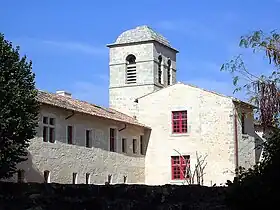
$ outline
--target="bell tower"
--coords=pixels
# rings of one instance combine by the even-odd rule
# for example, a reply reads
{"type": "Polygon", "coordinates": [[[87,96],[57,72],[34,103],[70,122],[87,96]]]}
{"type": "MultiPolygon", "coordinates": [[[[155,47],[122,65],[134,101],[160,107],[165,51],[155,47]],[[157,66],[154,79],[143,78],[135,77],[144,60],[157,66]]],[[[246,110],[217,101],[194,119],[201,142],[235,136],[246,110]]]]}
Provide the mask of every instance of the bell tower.
{"type": "Polygon", "coordinates": [[[135,104],[135,99],[147,94],[176,83],[176,55],[178,52],[176,49],[172,48],[168,40],[147,26],[141,26],[128,30],[122,33],[113,44],[107,45],[110,51],[109,62],[110,76],[109,99],[110,108],[116,109],[116,110],[132,116],[136,115],[135,104]]]}

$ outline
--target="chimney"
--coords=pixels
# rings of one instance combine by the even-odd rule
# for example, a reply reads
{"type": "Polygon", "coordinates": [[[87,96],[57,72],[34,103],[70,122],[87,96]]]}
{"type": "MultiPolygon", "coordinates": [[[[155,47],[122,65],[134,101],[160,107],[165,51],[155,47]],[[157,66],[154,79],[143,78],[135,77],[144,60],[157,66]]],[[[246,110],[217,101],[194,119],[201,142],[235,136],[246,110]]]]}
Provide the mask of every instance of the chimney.
{"type": "Polygon", "coordinates": [[[72,94],[68,92],[61,90],[63,91],[56,91],[56,94],[59,95],[67,97],[72,98],[72,94]]]}

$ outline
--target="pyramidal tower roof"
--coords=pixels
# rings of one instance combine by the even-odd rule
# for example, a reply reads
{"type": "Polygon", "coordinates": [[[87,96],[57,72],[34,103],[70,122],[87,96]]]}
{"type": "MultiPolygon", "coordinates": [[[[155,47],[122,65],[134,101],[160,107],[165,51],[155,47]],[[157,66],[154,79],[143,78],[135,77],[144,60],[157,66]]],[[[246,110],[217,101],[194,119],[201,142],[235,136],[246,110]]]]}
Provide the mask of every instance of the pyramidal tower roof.
{"type": "Polygon", "coordinates": [[[160,43],[168,47],[173,49],[171,46],[169,41],[163,36],[148,26],[146,25],[142,25],[144,26],[139,26],[135,28],[125,31],[119,35],[115,42],[115,43],[108,45],[109,46],[119,45],[126,44],[143,42],[150,41],[155,41],[160,43]]]}

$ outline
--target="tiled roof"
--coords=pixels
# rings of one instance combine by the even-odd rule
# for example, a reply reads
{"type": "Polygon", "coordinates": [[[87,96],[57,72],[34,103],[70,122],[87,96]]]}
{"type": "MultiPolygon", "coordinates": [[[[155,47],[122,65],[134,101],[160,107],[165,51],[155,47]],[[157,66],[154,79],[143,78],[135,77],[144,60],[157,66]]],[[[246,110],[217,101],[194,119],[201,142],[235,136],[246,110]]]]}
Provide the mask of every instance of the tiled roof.
{"type": "Polygon", "coordinates": [[[139,123],[136,119],[125,114],[109,108],[106,108],[96,105],[83,101],[71,98],[71,97],[64,96],[52,93],[46,92],[40,90],[37,97],[38,101],[42,103],[70,110],[75,111],[86,114],[100,117],[117,121],[135,125],[148,128],[150,127],[144,125],[144,124],[139,123]]]}

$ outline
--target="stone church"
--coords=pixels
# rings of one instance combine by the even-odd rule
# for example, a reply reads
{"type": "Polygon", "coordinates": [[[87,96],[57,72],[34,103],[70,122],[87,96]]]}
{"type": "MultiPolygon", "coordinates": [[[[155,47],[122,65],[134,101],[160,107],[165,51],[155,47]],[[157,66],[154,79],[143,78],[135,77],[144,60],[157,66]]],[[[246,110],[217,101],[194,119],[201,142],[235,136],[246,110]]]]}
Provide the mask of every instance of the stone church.
{"type": "Polygon", "coordinates": [[[69,183],[80,184],[103,184],[107,182],[111,184],[119,183],[157,185],[170,184],[182,184],[190,181],[200,160],[205,158],[203,176],[204,185],[221,184],[234,177],[237,166],[251,167],[260,157],[260,152],[255,151],[255,142],[259,137],[255,130],[253,112],[254,106],[243,101],[191,85],[177,82],[176,58],[177,50],[170,44],[168,40],[147,26],[141,26],[123,32],[114,43],[108,45],[110,56],[109,67],[110,71],[109,108],[102,107],[76,99],[66,91],[58,91],[54,93],[39,91],[38,99],[41,103],[37,136],[30,141],[28,160],[18,165],[18,173],[13,177],[12,181],[69,183]]]}

